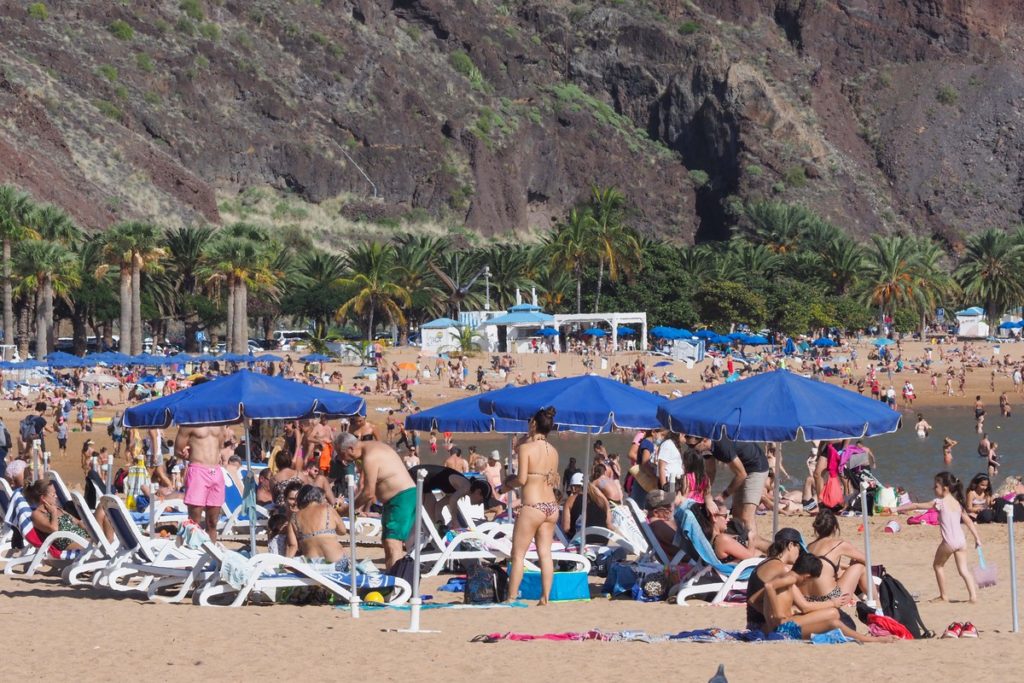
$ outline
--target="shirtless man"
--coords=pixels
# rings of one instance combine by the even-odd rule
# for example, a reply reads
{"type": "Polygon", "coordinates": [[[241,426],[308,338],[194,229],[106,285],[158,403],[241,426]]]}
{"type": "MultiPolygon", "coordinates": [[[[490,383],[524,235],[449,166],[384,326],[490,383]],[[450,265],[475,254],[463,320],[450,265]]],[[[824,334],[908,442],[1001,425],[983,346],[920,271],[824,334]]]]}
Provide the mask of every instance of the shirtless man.
{"type": "Polygon", "coordinates": [[[225,498],[225,484],[220,466],[222,445],[229,436],[230,430],[223,426],[180,427],[175,440],[175,453],[180,453],[189,463],[185,479],[186,492],[184,499],[188,509],[189,519],[198,524],[205,514],[205,526],[208,534],[214,542],[217,538],[217,524],[225,498]]]}
{"type": "Polygon", "coordinates": [[[448,467],[461,473],[465,473],[469,471],[469,464],[467,460],[462,457],[462,452],[460,448],[454,445],[449,451],[449,455],[443,463],[444,467],[448,467]]]}
{"type": "Polygon", "coordinates": [[[619,479],[615,477],[611,467],[604,463],[599,463],[603,466],[603,471],[600,477],[596,479],[593,483],[605,496],[610,501],[616,504],[622,504],[624,493],[619,479]]]}
{"type": "Polygon", "coordinates": [[[355,502],[357,509],[371,502],[375,498],[383,504],[382,523],[382,532],[386,566],[389,570],[404,553],[403,545],[413,528],[417,502],[415,485],[397,452],[389,446],[378,441],[362,441],[353,433],[343,432],[334,437],[334,456],[344,464],[356,463],[362,471],[361,491],[355,502]]]}
{"type": "MultiPolygon", "coordinates": [[[[309,419],[305,419],[299,421],[299,434],[301,453],[302,459],[309,459],[317,447],[330,442],[331,436],[331,430],[326,424],[319,420],[309,419]]],[[[298,470],[302,470],[304,466],[302,462],[296,462],[293,466],[298,470]]]]}

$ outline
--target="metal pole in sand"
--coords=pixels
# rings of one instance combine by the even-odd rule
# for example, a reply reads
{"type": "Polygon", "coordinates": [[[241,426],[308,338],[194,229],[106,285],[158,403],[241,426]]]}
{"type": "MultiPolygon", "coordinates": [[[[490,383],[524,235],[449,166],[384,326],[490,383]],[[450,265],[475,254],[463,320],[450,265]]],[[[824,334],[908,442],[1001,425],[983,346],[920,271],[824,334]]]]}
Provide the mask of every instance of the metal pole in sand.
{"type": "Polygon", "coordinates": [[[1007,515],[1008,541],[1010,560],[1010,578],[1011,598],[1012,632],[1019,633],[1018,603],[1017,572],[1017,567],[1015,551],[1014,526],[1014,508],[1013,504],[1007,504],[1004,509],[1007,515]]]}
{"type": "MultiPolygon", "coordinates": [[[[413,550],[414,568],[412,590],[412,596],[409,602],[411,608],[410,625],[408,629],[400,629],[399,632],[408,633],[433,633],[438,631],[421,630],[420,625],[420,614],[422,602],[420,597],[421,531],[423,507],[421,503],[416,505],[414,528],[414,543],[413,550]]],[[[424,482],[427,473],[426,469],[418,469],[416,479],[416,501],[422,501],[424,482]]]]}
{"type": "MultiPolygon", "coordinates": [[[[254,475],[251,460],[251,440],[250,436],[251,430],[250,418],[245,416],[243,422],[243,426],[245,433],[246,472],[246,479],[254,482],[250,486],[255,490],[254,479],[254,475]]],[[[255,507],[245,509],[249,524],[250,558],[256,555],[256,518],[255,507]]],[[[245,495],[244,488],[242,492],[242,504],[243,508],[248,508],[249,499],[245,495]]]]}
{"type": "Polygon", "coordinates": [[[862,522],[864,537],[867,578],[866,582],[867,588],[867,598],[866,603],[870,608],[875,609],[876,605],[874,598],[874,585],[872,571],[872,565],[869,518],[867,504],[867,493],[868,485],[866,481],[861,481],[860,486],[860,503],[862,514],[862,522]]]}
{"type": "Polygon", "coordinates": [[[355,476],[349,473],[346,477],[348,504],[350,546],[350,563],[349,570],[351,581],[352,595],[350,601],[351,614],[353,618],[360,618],[360,600],[357,588],[357,571],[356,567],[357,559],[355,490],[355,476]]]}
{"type": "Polygon", "coordinates": [[[106,488],[105,495],[111,495],[113,488],[113,479],[114,475],[113,471],[114,459],[114,454],[108,454],[107,461],[107,470],[105,480],[106,488]]]}
{"type": "Polygon", "coordinates": [[[592,448],[592,434],[591,427],[587,426],[587,442],[585,455],[584,459],[585,465],[583,473],[583,492],[581,512],[580,543],[580,555],[585,555],[586,546],[587,512],[589,492],[590,459],[592,448]]]}
{"type": "Polygon", "coordinates": [[[773,475],[773,516],[772,520],[773,536],[778,532],[779,526],[780,490],[781,451],[776,453],[775,462],[775,467],[773,475]]]}

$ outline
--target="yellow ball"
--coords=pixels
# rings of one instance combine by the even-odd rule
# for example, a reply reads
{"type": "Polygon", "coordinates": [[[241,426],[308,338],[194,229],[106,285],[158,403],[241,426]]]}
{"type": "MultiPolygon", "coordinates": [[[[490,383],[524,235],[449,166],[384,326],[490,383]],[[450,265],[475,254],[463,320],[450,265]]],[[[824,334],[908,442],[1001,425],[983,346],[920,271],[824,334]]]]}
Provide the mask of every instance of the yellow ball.
{"type": "Polygon", "coordinates": [[[365,602],[370,603],[384,604],[384,597],[380,592],[374,591],[369,593],[365,597],[365,602]]]}

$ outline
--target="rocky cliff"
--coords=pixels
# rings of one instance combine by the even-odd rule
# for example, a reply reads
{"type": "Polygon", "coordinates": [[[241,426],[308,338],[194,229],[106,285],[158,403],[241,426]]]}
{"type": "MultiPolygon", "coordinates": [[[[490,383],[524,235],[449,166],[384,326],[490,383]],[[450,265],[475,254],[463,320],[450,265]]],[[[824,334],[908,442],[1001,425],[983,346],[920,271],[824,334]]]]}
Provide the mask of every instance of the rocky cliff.
{"type": "Polygon", "coordinates": [[[638,226],[653,236],[682,241],[724,236],[742,202],[763,197],[807,203],[853,234],[900,230],[934,233],[954,244],[971,228],[1020,222],[1023,76],[1020,47],[1024,8],[1013,0],[582,0],[173,0],[0,2],[0,178],[68,208],[86,226],[98,230],[123,217],[154,216],[168,223],[250,217],[313,229],[339,246],[349,235],[411,230],[413,225],[490,236],[543,230],[596,185],[616,185],[630,197],[638,226]]]}

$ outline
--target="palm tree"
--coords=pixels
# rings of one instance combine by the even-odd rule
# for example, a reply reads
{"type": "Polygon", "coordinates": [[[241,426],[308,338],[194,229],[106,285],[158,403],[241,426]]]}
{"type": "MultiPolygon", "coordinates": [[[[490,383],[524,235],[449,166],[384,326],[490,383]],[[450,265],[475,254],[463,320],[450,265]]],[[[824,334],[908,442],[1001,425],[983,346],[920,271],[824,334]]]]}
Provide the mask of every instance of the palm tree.
{"type": "Polygon", "coordinates": [[[945,254],[938,244],[926,238],[919,238],[915,240],[916,257],[919,282],[916,302],[921,321],[920,332],[923,340],[926,334],[928,317],[941,305],[958,294],[959,288],[955,280],[951,275],[945,263],[945,254]]]}
{"type": "Polygon", "coordinates": [[[314,250],[302,256],[299,260],[292,281],[293,293],[301,293],[300,300],[307,303],[295,312],[314,320],[314,337],[325,339],[333,310],[328,311],[325,306],[317,305],[324,301],[328,290],[337,286],[337,282],[345,277],[348,271],[346,258],[342,255],[318,250],[314,250]]]}
{"type": "Polygon", "coordinates": [[[411,305],[411,297],[408,291],[396,282],[400,274],[393,246],[374,242],[370,242],[358,246],[348,254],[353,274],[339,280],[339,284],[353,291],[352,295],[337,311],[337,318],[343,318],[352,312],[367,319],[367,341],[373,342],[375,314],[380,311],[392,324],[401,325],[405,322],[404,309],[411,305]]]}
{"type": "Polygon", "coordinates": [[[562,312],[571,287],[572,282],[564,269],[548,264],[540,269],[534,276],[534,282],[538,288],[538,299],[542,303],[544,310],[551,313],[562,312]]]}
{"type": "Polygon", "coordinates": [[[553,266],[563,268],[571,272],[576,284],[576,312],[581,314],[582,302],[582,279],[585,266],[593,260],[594,248],[592,228],[593,218],[587,209],[573,209],[565,222],[559,223],[545,241],[545,246],[553,266]]]}
{"type": "Polygon", "coordinates": [[[967,297],[981,301],[991,324],[1008,309],[1024,303],[1024,245],[1000,230],[992,228],[971,236],[967,241],[965,251],[960,262],[953,275],[967,297]]]}
{"type": "Polygon", "coordinates": [[[196,336],[199,329],[198,300],[201,295],[202,282],[198,274],[201,262],[214,236],[214,230],[206,226],[185,226],[166,233],[164,245],[168,255],[167,268],[171,276],[175,292],[174,315],[183,321],[185,328],[185,345],[187,351],[194,352],[200,350],[196,336]]]}
{"type": "Polygon", "coordinates": [[[22,287],[27,292],[35,291],[36,359],[44,359],[49,350],[49,341],[53,327],[54,295],[66,297],[69,291],[80,282],[75,255],[58,242],[39,240],[28,240],[19,244],[15,254],[15,263],[22,276],[22,287]]]}
{"type": "Polygon", "coordinates": [[[733,239],[728,244],[728,249],[723,255],[723,262],[725,279],[740,281],[744,278],[767,279],[777,272],[782,265],[783,261],[782,257],[763,244],[753,244],[743,239],[733,239]]]}
{"type": "Polygon", "coordinates": [[[872,248],[868,250],[865,261],[862,299],[866,304],[878,307],[883,315],[890,314],[901,308],[915,307],[919,300],[919,291],[921,281],[918,257],[914,240],[899,236],[886,237],[875,235],[872,239],[872,248]]]}
{"type": "Polygon", "coordinates": [[[111,266],[117,266],[119,273],[119,295],[120,307],[119,330],[119,350],[123,353],[130,353],[132,334],[132,270],[134,243],[132,223],[119,223],[105,233],[102,238],[103,250],[103,262],[95,271],[96,278],[103,278],[111,266]]]}
{"type": "Polygon", "coordinates": [[[236,223],[217,234],[216,238],[212,245],[203,272],[211,283],[224,282],[227,287],[227,330],[228,350],[233,353],[246,353],[248,349],[248,293],[250,289],[263,289],[274,294],[279,277],[271,268],[272,255],[277,248],[263,229],[246,223],[236,223]]]}
{"type": "Polygon", "coordinates": [[[609,280],[613,282],[617,281],[620,268],[620,261],[625,260],[627,264],[640,264],[640,245],[633,230],[624,224],[625,214],[625,195],[613,188],[600,189],[595,187],[590,200],[592,221],[591,227],[598,264],[598,276],[594,307],[594,312],[598,312],[605,268],[607,265],[609,280]]]}
{"type": "Polygon", "coordinates": [[[529,275],[535,268],[535,251],[523,244],[493,245],[481,253],[481,259],[489,269],[489,290],[493,307],[499,310],[511,306],[515,302],[516,292],[529,289],[534,283],[529,275]]]}
{"type": "Polygon", "coordinates": [[[458,329],[457,335],[450,337],[451,341],[449,345],[445,346],[441,350],[449,352],[457,352],[461,355],[471,355],[475,352],[483,349],[487,346],[485,339],[481,333],[467,326],[463,326],[458,329]]]}
{"type": "Polygon", "coordinates": [[[748,234],[756,241],[766,244],[776,253],[787,253],[800,248],[802,235],[812,224],[820,223],[820,219],[803,206],[776,202],[761,201],[750,204],[745,208],[743,223],[748,234]]]}
{"type": "Polygon", "coordinates": [[[47,204],[35,209],[29,216],[29,222],[31,226],[41,239],[56,241],[69,246],[77,244],[83,238],[83,233],[68,214],[63,210],[53,205],[47,204]]]}
{"type": "MultiPolygon", "coordinates": [[[[441,282],[429,264],[440,262],[441,255],[451,250],[451,242],[446,238],[440,237],[407,235],[399,239],[395,247],[396,259],[400,271],[396,282],[411,295],[411,303],[409,309],[408,322],[412,324],[425,321],[445,312],[446,295],[441,288],[441,282]]],[[[405,343],[408,338],[408,325],[403,325],[400,331],[400,343],[405,343]]]]}
{"type": "Polygon", "coordinates": [[[37,233],[31,227],[28,220],[33,207],[28,195],[9,185],[0,185],[0,241],[2,241],[2,263],[4,344],[13,346],[15,338],[15,330],[13,296],[13,285],[11,269],[13,245],[21,241],[38,237],[37,233]]]}
{"type": "Polygon", "coordinates": [[[855,287],[857,282],[864,270],[865,255],[862,247],[845,237],[841,237],[830,241],[821,248],[815,250],[819,257],[823,279],[830,284],[833,292],[838,295],[843,295],[848,288],[855,287]]]}

